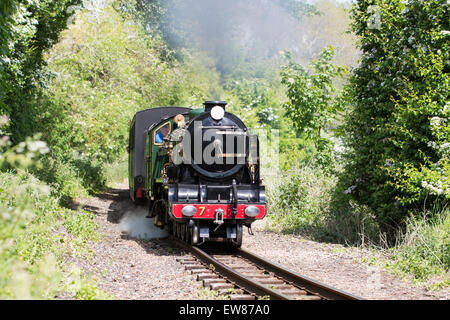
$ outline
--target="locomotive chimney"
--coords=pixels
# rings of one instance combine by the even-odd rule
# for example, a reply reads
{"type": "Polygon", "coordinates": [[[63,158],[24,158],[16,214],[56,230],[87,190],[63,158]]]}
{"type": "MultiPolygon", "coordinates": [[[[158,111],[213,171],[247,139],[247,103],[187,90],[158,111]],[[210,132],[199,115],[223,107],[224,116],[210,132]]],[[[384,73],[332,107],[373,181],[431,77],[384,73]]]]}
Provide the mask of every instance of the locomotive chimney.
{"type": "Polygon", "coordinates": [[[225,107],[227,104],[227,102],[221,101],[205,101],[204,104],[205,108],[205,112],[210,112],[213,107],[218,106],[222,107],[225,111],[225,107]]]}

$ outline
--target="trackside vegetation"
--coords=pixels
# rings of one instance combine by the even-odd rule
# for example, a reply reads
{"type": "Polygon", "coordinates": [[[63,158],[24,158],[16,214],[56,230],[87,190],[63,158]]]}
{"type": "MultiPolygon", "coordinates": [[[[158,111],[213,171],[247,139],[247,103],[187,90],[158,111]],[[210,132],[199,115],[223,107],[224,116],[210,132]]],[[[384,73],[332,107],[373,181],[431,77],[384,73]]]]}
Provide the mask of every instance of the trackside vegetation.
{"type": "Polygon", "coordinates": [[[371,248],[377,258],[369,261],[432,289],[448,288],[450,261],[450,131],[448,43],[450,33],[447,0],[361,0],[345,3],[328,0],[307,1],[133,0],[2,0],[0,7],[0,299],[108,299],[112,297],[98,288],[95,279],[86,276],[72,261],[92,258],[88,242],[101,240],[93,214],[74,207],[77,198],[90,196],[126,178],[128,123],[137,111],[162,105],[199,106],[208,98],[228,101],[227,110],[236,114],[250,127],[266,131],[269,149],[278,146],[276,161],[263,155],[264,177],[268,198],[268,228],[274,232],[298,234],[315,240],[371,248]]]}
{"type": "MultiPolygon", "coordinates": [[[[11,299],[51,299],[61,297],[76,297],[80,299],[90,299],[94,298],[105,299],[111,297],[98,289],[94,281],[85,275],[76,265],[69,262],[69,257],[88,259],[91,255],[86,242],[100,240],[95,232],[96,226],[93,213],[65,208],[60,205],[57,190],[41,181],[31,174],[31,169],[43,166],[38,158],[50,151],[45,142],[32,137],[11,148],[7,135],[3,135],[1,142],[2,151],[0,155],[0,214],[0,297],[11,299]]],[[[5,116],[1,120],[0,131],[9,123],[5,116]]]]}
{"type": "Polygon", "coordinates": [[[282,73],[288,95],[287,116],[294,118],[298,129],[308,133],[307,138],[315,142],[314,158],[321,160],[302,164],[303,168],[287,171],[280,187],[271,191],[274,229],[286,232],[299,232],[317,239],[353,244],[369,245],[385,255],[383,264],[398,273],[412,275],[418,282],[434,278],[430,285],[437,289],[449,284],[448,272],[450,267],[449,191],[449,109],[448,38],[449,32],[448,5],[447,1],[356,1],[351,10],[351,29],[358,37],[358,46],[361,51],[361,63],[351,71],[348,81],[340,92],[330,86],[330,76],[334,76],[334,83],[340,87],[338,69],[331,60],[318,70],[316,61],[308,72],[289,61],[282,73]],[[333,113],[317,124],[311,112],[320,117],[328,110],[322,106],[324,102],[333,113]],[[318,148],[318,141],[326,142],[327,148],[318,148]],[[327,159],[328,166],[316,166],[327,159]],[[326,95],[334,91],[333,99],[326,95]],[[344,103],[337,108],[336,102],[344,103]],[[320,188],[315,184],[320,180],[320,188]]]}

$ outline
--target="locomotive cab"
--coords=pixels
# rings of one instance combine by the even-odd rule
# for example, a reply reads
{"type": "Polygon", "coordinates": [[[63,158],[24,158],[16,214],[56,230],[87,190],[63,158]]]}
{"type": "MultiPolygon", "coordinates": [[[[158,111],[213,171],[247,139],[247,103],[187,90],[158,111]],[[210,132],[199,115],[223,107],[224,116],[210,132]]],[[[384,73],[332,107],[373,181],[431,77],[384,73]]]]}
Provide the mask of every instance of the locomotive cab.
{"type": "Polygon", "coordinates": [[[134,203],[145,203],[147,197],[146,190],[147,188],[145,184],[147,176],[146,165],[147,160],[145,157],[146,136],[149,129],[159,124],[163,121],[179,114],[187,114],[192,109],[183,107],[158,107],[137,112],[130,123],[129,137],[129,141],[127,149],[129,155],[128,159],[129,187],[130,197],[134,203]]]}

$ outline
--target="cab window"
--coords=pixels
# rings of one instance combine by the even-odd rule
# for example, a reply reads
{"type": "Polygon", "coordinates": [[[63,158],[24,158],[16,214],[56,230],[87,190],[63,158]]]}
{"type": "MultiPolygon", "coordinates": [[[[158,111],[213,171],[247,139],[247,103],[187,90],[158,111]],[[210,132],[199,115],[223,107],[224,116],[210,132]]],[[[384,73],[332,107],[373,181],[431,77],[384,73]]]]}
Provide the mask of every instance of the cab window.
{"type": "Polygon", "coordinates": [[[154,137],[154,144],[156,145],[160,145],[162,144],[165,137],[169,134],[171,129],[171,125],[170,122],[168,122],[155,130],[154,137]]]}

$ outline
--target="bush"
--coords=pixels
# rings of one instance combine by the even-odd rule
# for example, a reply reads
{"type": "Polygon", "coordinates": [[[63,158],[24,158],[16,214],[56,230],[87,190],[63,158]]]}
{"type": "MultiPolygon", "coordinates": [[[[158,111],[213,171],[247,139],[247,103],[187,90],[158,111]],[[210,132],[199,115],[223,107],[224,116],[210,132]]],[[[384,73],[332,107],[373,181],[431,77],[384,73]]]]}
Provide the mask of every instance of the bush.
{"type": "Polygon", "coordinates": [[[381,227],[373,211],[367,206],[360,205],[349,196],[353,188],[343,189],[336,176],[331,176],[316,168],[304,166],[278,176],[267,183],[269,229],[278,232],[300,234],[311,238],[315,240],[336,242],[348,245],[359,245],[375,249],[377,253],[381,253],[386,257],[376,262],[398,274],[405,276],[411,276],[415,282],[422,283],[431,279],[427,285],[434,289],[441,289],[450,285],[448,274],[450,267],[450,220],[449,209],[437,207],[419,212],[410,212],[402,228],[393,228],[381,227]],[[386,233],[386,229],[395,235],[393,242],[386,233]]]}
{"type": "Polygon", "coordinates": [[[36,133],[33,128],[34,117],[33,102],[36,98],[39,85],[48,75],[43,70],[44,63],[43,53],[51,47],[58,39],[59,33],[67,26],[67,19],[73,14],[68,8],[72,5],[79,5],[82,0],[67,0],[55,1],[47,0],[25,1],[15,1],[7,0],[1,2],[0,11],[0,114],[7,114],[12,120],[12,139],[17,143],[36,133]]]}
{"type": "Polygon", "coordinates": [[[52,189],[25,171],[20,170],[16,173],[0,172],[0,298],[26,299],[35,298],[42,299],[51,298],[65,289],[65,275],[61,272],[65,270],[69,274],[64,258],[68,254],[76,256],[83,256],[88,253],[86,246],[87,241],[96,239],[94,215],[86,212],[77,213],[59,206],[57,198],[51,195],[52,189]]]}
{"type": "Polygon", "coordinates": [[[167,81],[170,71],[167,66],[158,56],[156,41],[145,35],[139,26],[123,19],[113,8],[107,7],[102,10],[102,14],[95,16],[87,10],[82,10],[77,16],[76,23],[63,33],[61,41],[49,52],[46,58],[49,64],[49,68],[55,76],[51,83],[48,93],[50,103],[46,105],[50,114],[62,114],[66,117],[62,122],[52,117],[48,125],[54,126],[52,131],[41,130],[52,134],[43,137],[49,140],[49,144],[60,159],[75,158],[84,161],[96,160],[104,162],[114,161],[124,153],[128,135],[128,125],[136,111],[154,106],[167,88],[167,81]]]}
{"type": "Polygon", "coordinates": [[[325,225],[325,219],[327,215],[335,181],[333,177],[326,176],[322,171],[308,167],[297,167],[291,171],[285,172],[282,177],[272,181],[268,186],[268,211],[274,228],[284,232],[314,235],[325,225]]]}
{"type": "Polygon", "coordinates": [[[320,241],[326,241],[362,245],[377,243],[380,232],[379,227],[370,208],[362,206],[351,200],[346,191],[339,188],[338,177],[320,169],[304,165],[292,169],[267,183],[268,203],[268,211],[271,222],[270,228],[280,232],[301,234],[320,241]]]}
{"type": "Polygon", "coordinates": [[[314,155],[316,154],[316,150],[313,143],[310,140],[306,139],[282,136],[279,140],[279,155],[280,167],[282,171],[287,172],[292,172],[296,168],[300,166],[311,166],[314,162],[314,155]]]}

